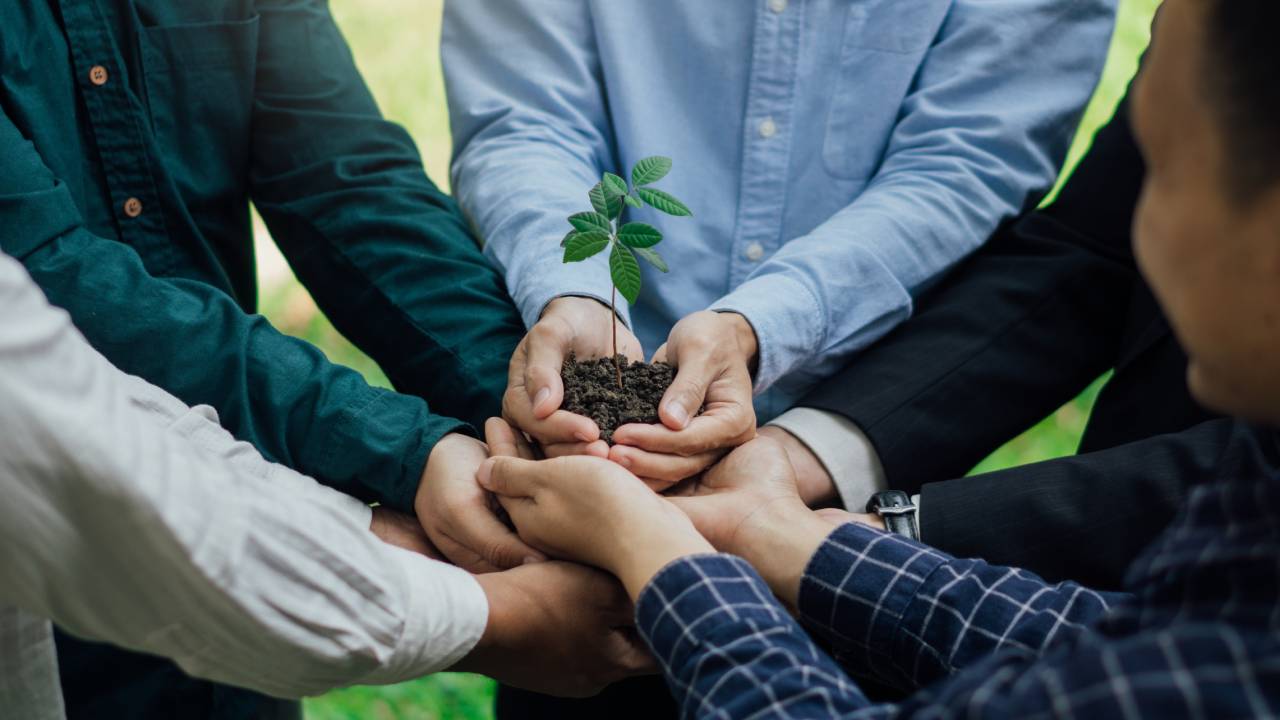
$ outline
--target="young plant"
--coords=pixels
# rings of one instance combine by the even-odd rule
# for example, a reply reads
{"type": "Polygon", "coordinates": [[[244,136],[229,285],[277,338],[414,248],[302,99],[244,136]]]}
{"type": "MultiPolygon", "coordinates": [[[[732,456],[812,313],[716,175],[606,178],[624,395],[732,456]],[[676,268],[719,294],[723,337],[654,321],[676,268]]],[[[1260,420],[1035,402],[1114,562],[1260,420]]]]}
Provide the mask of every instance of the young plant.
{"type": "Polygon", "coordinates": [[[573,228],[562,242],[565,263],[581,262],[611,247],[609,264],[612,283],[611,306],[613,321],[613,356],[619,389],[623,386],[622,369],[618,358],[616,299],[619,292],[631,304],[636,304],[641,288],[641,274],[637,256],[663,273],[670,271],[667,264],[654,248],[663,238],[661,232],[648,224],[636,222],[621,223],[624,206],[640,208],[646,205],[672,216],[685,217],[693,215],[688,207],[668,193],[649,186],[665,177],[672,167],[672,159],[656,156],[640,160],[632,170],[630,187],[625,179],[612,173],[605,173],[602,180],[588,192],[593,211],[575,214],[567,219],[573,228]]]}

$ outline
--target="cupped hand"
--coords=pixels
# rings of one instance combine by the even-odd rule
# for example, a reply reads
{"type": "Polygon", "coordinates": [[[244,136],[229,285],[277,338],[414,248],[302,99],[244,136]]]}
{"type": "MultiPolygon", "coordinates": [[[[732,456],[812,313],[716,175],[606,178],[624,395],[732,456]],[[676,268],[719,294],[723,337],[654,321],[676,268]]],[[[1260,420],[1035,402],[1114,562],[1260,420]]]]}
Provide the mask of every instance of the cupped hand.
{"type": "MultiPolygon", "coordinates": [[[[549,456],[588,454],[604,457],[608,455],[608,446],[600,437],[600,431],[594,420],[563,410],[564,388],[560,371],[570,352],[583,359],[613,356],[614,316],[609,307],[591,298],[561,297],[549,303],[542,316],[517,347],[509,365],[508,387],[503,400],[503,414],[505,418],[535,439],[549,456]]],[[[616,327],[618,352],[633,361],[643,361],[643,350],[632,332],[619,322],[616,327]]]]}
{"type": "Polygon", "coordinates": [[[683,319],[672,329],[667,343],[655,353],[654,362],[668,362],[676,368],[676,377],[659,405],[660,425],[630,424],[618,428],[614,435],[615,446],[610,449],[610,458],[635,474],[646,479],[654,489],[661,490],[705,470],[730,450],[754,438],[756,430],[751,369],[757,353],[757,342],[753,329],[744,317],[735,313],[697,312],[683,319]]]}
{"type": "Polygon", "coordinates": [[[451,562],[473,573],[496,572],[526,563],[546,560],[544,555],[526,544],[510,529],[499,520],[490,496],[476,482],[476,472],[489,455],[484,443],[459,434],[450,434],[441,439],[432,450],[415,499],[415,509],[421,524],[430,540],[451,562]]]}
{"type": "Polygon", "coordinates": [[[477,577],[489,602],[489,618],[483,637],[471,653],[452,669],[459,671],[482,673],[509,685],[542,693],[570,697],[590,697],[612,683],[630,677],[656,673],[657,666],[633,628],[633,605],[617,581],[598,570],[564,562],[546,562],[477,577]]]}
{"type": "Polygon", "coordinates": [[[692,520],[697,530],[719,550],[740,554],[745,551],[750,527],[754,520],[767,513],[809,513],[797,491],[795,475],[785,449],[774,440],[760,437],[745,444],[733,451],[722,461],[702,476],[676,488],[668,500],[692,520]]]}
{"type": "MultiPolygon", "coordinates": [[[[481,467],[478,477],[482,486],[495,494],[510,516],[522,540],[554,557],[578,561],[613,572],[636,597],[651,576],[676,557],[712,550],[687,517],[628,471],[607,460],[588,456],[576,456],[537,461],[511,457],[495,457],[481,467]]],[[[519,446],[499,437],[505,431],[492,421],[486,428],[493,446],[519,446]]]]}

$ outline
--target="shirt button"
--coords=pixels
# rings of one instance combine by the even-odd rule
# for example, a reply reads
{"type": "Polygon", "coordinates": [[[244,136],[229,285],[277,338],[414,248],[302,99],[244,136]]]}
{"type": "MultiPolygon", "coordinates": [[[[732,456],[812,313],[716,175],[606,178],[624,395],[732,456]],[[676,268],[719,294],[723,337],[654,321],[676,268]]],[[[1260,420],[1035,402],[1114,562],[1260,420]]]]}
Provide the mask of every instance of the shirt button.
{"type": "Polygon", "coordinates": [[[771,138],[777,134],[778,128],[775,122],[772,118],[766,118],[759,126],[759,134],[764,138],[771,138]]]}
{"type": "Polygon", "coordinates": [[[130,218],[136,218],[142,214],[143,208],[142,202],[139,199],[131,197],[125,201],[123,208],[125,215],[130,218]]]}
{"type": "Polygon", "coordinates": [[[107,69],[104,66],[98,65],[91,68],[89,72],[89,78],[92,84],[96,86],[103,86],[108,82],[109,76],[107,69]]]}
{"type": "Polygon", "coordinates": [[[788,0],[769,0],[769,9],[776,14],[781,14],[788,8],[788,0]]]}
{"type": "Polygon", "coordinates": [[[758,262],[763,258],[765,251],[762,245],[757,242],[752,242],[746,249],[744,253],[745,258],[752,262],[758,262]]]}

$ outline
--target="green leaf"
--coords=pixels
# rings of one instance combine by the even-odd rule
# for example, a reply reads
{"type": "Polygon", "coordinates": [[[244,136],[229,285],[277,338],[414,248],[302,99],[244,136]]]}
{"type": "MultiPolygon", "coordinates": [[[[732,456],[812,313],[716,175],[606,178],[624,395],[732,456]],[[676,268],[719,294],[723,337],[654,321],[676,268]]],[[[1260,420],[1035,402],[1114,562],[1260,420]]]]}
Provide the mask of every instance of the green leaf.
{"type": "Polygon", "coordinates": [[[578,234],[578,230],[571,230],[562,240],[559,247],[565,247],[570,239],[571,239],[578,234]]]}
{"type": "Polygon", "coordinates": [[[660,180],[668,174],[672,166],[672,159],[658,155],[640,160],[633,169],[631,174],[633,185],[639,186],[651,184],[660,180]]]}
{"type": "Polygon", "coordinates": [[[612,173],[605,173],[603,179],[603,184],[606,191],[620,197],[626,196],[629,191],[626,181],[619,176],[612,173]]]}
{"type": "Polygon", "coordinates": [[[566,240],[564,259],[564,263],[580,262],[597,254],[606,248],[611,242],[610,236],[604,233],[595,231],[586,233],[578,233],[566,240]]]}
{"type": "Polygon", "coordinates": [[[587,232],[598,231],[611,234],[613,229],[611,220],[606,216],[600,213],[594,212],[578,213],[568,218],[569,223],[579,232],[587,232]]]}
{"type": "Polygon", "coordinates": [[[643,207],[643,202],[636,197],[632,195],[628,194],[623,198],[627,205],[638,209],[643,207]]]}
{"type": "Polygon", "coordinates": [[[693,215],[688,207],[667,192],[651,188],[641,187],[637,192],[643,201],[654,208],[670,215],[683,217],[693,215]]]}
{"type": "Polygon", "coordinates": [[[657,251],[650,248],[636,248],[635,251],[638,256],[663,273],[669,272],[669,268],[667,264],[657,251]]]}
{"type": "Polygon", "coordinates": [[[589,192],[591,203],[594,209],[611,220],[620,216],[623,205],[621,197],[608,192],[604,188],[603,183],[597,183],[589,192]]]}
{"type": "Polygon", "coordinates": [[[633,222],[625,224],[618,232],[619,241],[631,248],[649,248],[661,242],[663,238],[662,232],[645,223],[633,222]]]}
{"type": "Polygon", "coordinates": [[[635,257],[628,248],[620,244],[614,244],[610,259],[610,270],[613,284],[629,303],[634,304],[638,299],[641,287],[641,277],[639,265],[635,257]]]}

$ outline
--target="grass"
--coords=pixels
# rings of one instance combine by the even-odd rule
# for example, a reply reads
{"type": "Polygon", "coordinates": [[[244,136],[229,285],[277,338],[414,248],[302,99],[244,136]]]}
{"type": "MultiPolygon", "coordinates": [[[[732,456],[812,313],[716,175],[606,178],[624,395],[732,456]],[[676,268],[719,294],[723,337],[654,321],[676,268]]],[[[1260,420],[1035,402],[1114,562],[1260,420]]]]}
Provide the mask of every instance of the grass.
{"type": "MultiPolygon", "coordinates": [[[[443,0],[331,0],[332,10],[352,46],[355,55],[384,112],[409,130],[422,150],[427,171],[436,182],[447,187],[450,140],[438,51],[439,29],[443,0]]],[[[305,702],[307,720],[433,720],[438,718],[491,719],[494,683],[480,676],[445,673],[391,687],[354,687],[305,702]]],[[[375,383],[385,386],[387,381],[374,363],[344,340],[317,309],[266,239],[259,242],[260,274],[264,312],[279,329],[315,343],[335,361],[355,368],[375,383]]],[[[1148,26],[1159,0],[1121,0],[1121,17],[1104,77],[1082,123],[1081,135],[1067,160],[1069,169],[1083,156],[1094,131],[1108,120],[1137,66],[1137,58],[1148,42],[1148,26]]],[[[1085,421],[1103,382],[1102,378],[1080,396],[990,456],[974,471],[987,471],[1075,453],[1085,421]]]]}

